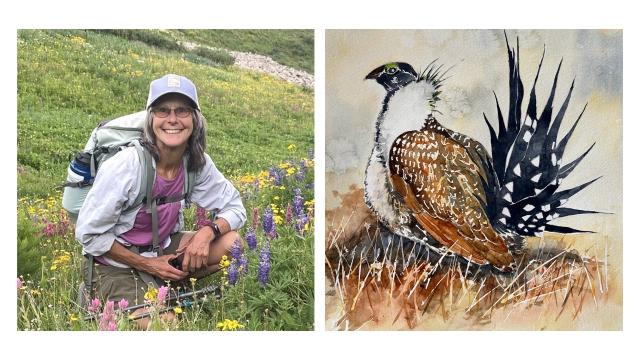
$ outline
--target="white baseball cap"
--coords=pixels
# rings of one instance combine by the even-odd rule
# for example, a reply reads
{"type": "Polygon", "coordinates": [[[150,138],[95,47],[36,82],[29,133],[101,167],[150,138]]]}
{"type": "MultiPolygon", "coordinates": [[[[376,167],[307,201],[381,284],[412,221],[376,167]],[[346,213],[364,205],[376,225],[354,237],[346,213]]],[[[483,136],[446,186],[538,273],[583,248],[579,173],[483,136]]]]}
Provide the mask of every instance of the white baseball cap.
{"type": "Polygon", "coordinates": [[[173,74],[168,74],[151,82],[149,92],[149,94],[146,106],[147,109],[160,97],[167,94],[174,93],[182,94],[192,100],[198,110],[200,110],[196,88],[193,82],[186,77],[173,74]]]}

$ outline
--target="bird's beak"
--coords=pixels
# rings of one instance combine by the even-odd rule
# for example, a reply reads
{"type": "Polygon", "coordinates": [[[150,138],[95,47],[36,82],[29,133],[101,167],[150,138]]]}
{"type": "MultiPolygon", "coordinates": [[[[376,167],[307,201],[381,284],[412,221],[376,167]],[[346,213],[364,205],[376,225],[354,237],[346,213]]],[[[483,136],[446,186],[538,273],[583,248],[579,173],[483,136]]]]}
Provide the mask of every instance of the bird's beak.
{"type": "Polygon", "coordinates": [[[377,68],[372,71],[366,76],[364,80],[371,79],[376,79],[380,74],[380,73],[384,71],[384,65],[377,68]]]}

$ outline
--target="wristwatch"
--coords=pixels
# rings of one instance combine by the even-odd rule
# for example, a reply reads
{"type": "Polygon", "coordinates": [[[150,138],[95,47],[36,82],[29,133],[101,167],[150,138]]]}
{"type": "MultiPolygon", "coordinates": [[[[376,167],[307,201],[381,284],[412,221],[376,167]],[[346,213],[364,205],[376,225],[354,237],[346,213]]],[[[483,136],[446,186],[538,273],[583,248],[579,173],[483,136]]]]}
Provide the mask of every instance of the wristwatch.
{"type": "Polygon", "coordinates": [[[212,221],[209,221],[205,224],[210,227],[211,227],[214,233],[214,239],[215,239],[222,235],[221,231],[219,227],[216,223],[212,221]]]}

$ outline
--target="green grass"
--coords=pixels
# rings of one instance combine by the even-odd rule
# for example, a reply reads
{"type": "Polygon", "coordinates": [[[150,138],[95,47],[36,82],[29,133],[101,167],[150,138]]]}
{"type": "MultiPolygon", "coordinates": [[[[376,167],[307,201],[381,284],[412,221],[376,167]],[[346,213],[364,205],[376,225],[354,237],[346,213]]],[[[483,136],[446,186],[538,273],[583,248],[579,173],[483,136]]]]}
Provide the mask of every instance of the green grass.
{"type": "MultiPolygon", "coordinates": [[[[195,30],[146,30],[120,29],[118,30],[97,30],[97,32],[113,34],[134,41],[139,41],[155,47],[171,50],[182,50],[176,41],[190,42],[216,48],[221,48],[229,50],[247,52],[269,56],[281,64],[311,73],[314,73],[314,30],[213,30],[209,31],[195,30]]],[[[204,50],[195,49],[194,53],[202,57],[207,58],[218,64],[228,64],[228,55],[204,50]]]]}
{"type": "MultiPolygon", "coordinates": [[[[254,178],[271,167],[289,160],[299,163],[313,147],[313,91],[292,85],[269,76],[205,61],[210,57],[188,58],[185,53],[149,43],[151,37],[130,40],[121,34],[73,30],[20,30],[18,34],[18,262],[18,275],[29,281],[18,293],[18,329],[45,329],[50,330],[95,329],[97,324],[74,319],[83,315],[74,303],[80,277],[81,249],[74,240],[72,226],[53,236],[42,236],[43,228],[49,224],[58,224],[64,219],[60,207],[61,192],[55,188],[65,180],[68,163],[73,154],[84,146],[92,129],[101,121],[141,110],[145,105],[149,82],[167,73],[176,73],[189,77],[197,84],[203,114],[208,120],[208,151],[218,167],[241,191],[247,212],[257,207],[261,214],[268,205],[282,210],[293,200],[293,188],[302,188],[305,200],[313,199],[313,168],[309,169],[303,182],[288,175],[283,187],[276,187],[268,182],[257,192],[242,179],[254,178]],[[52,269],[55,260],[68,252],[69,258],[62,266],[52,269]]],[[[269,283],[263,288],[256,280],[257,252],[247,252],[250,262],[249,273],[234,287],[226,287],[222,301],[208,301],[183,314],[178,325],[179,330],[212,330],[223,318],[236,319],[249,330],[310,330],[313,325],[313,230],[298,235],[291,223],[278,226],[279,238],[272,243],[272,268],[269,283]]],[[[224,284],[223,274],[219,274],[206,281],[224,284]]],[[[193,209],[187,212],[187,223],[193,223],[193,209]]]]}
{"type": "Polygon", "coordinates": [[[269,56],[279,63],[311,73],[315,72],[313,55],[314,49],[314,30],[220,30],[205,32],[197,30],[180,30],[176,36],[185,40],[214,47],[238,51],[254,53],[269,56]]]}

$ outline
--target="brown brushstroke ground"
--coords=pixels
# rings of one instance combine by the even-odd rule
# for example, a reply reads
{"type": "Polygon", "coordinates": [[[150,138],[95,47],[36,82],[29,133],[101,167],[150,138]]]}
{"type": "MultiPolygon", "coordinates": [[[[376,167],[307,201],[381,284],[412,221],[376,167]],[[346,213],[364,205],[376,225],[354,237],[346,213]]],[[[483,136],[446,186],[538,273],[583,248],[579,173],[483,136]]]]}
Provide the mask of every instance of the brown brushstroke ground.
{"type": "Polygon", "coordinates": [[[619,242],[598,234],[567,235],[546,233],[544,238],[527,238],[527,252],[518,258],[520,265],[515,275],[501,275],[488,272],[470,273],[466,265],[419,261],[407,264],[406,249],[384,247],[379,244],[380,233],[376,220],[363,202],[363,189],[352,186],[346,194],[332,194],[341,198],[341,206],[327,212],[325,245],[326,305],[325,327],[329,330],[386,330],[390,329],[443,330],[622,330],[622,264],[613,262],[609,249],[614,248],[616,254],[620,254],[619,242]]]}

